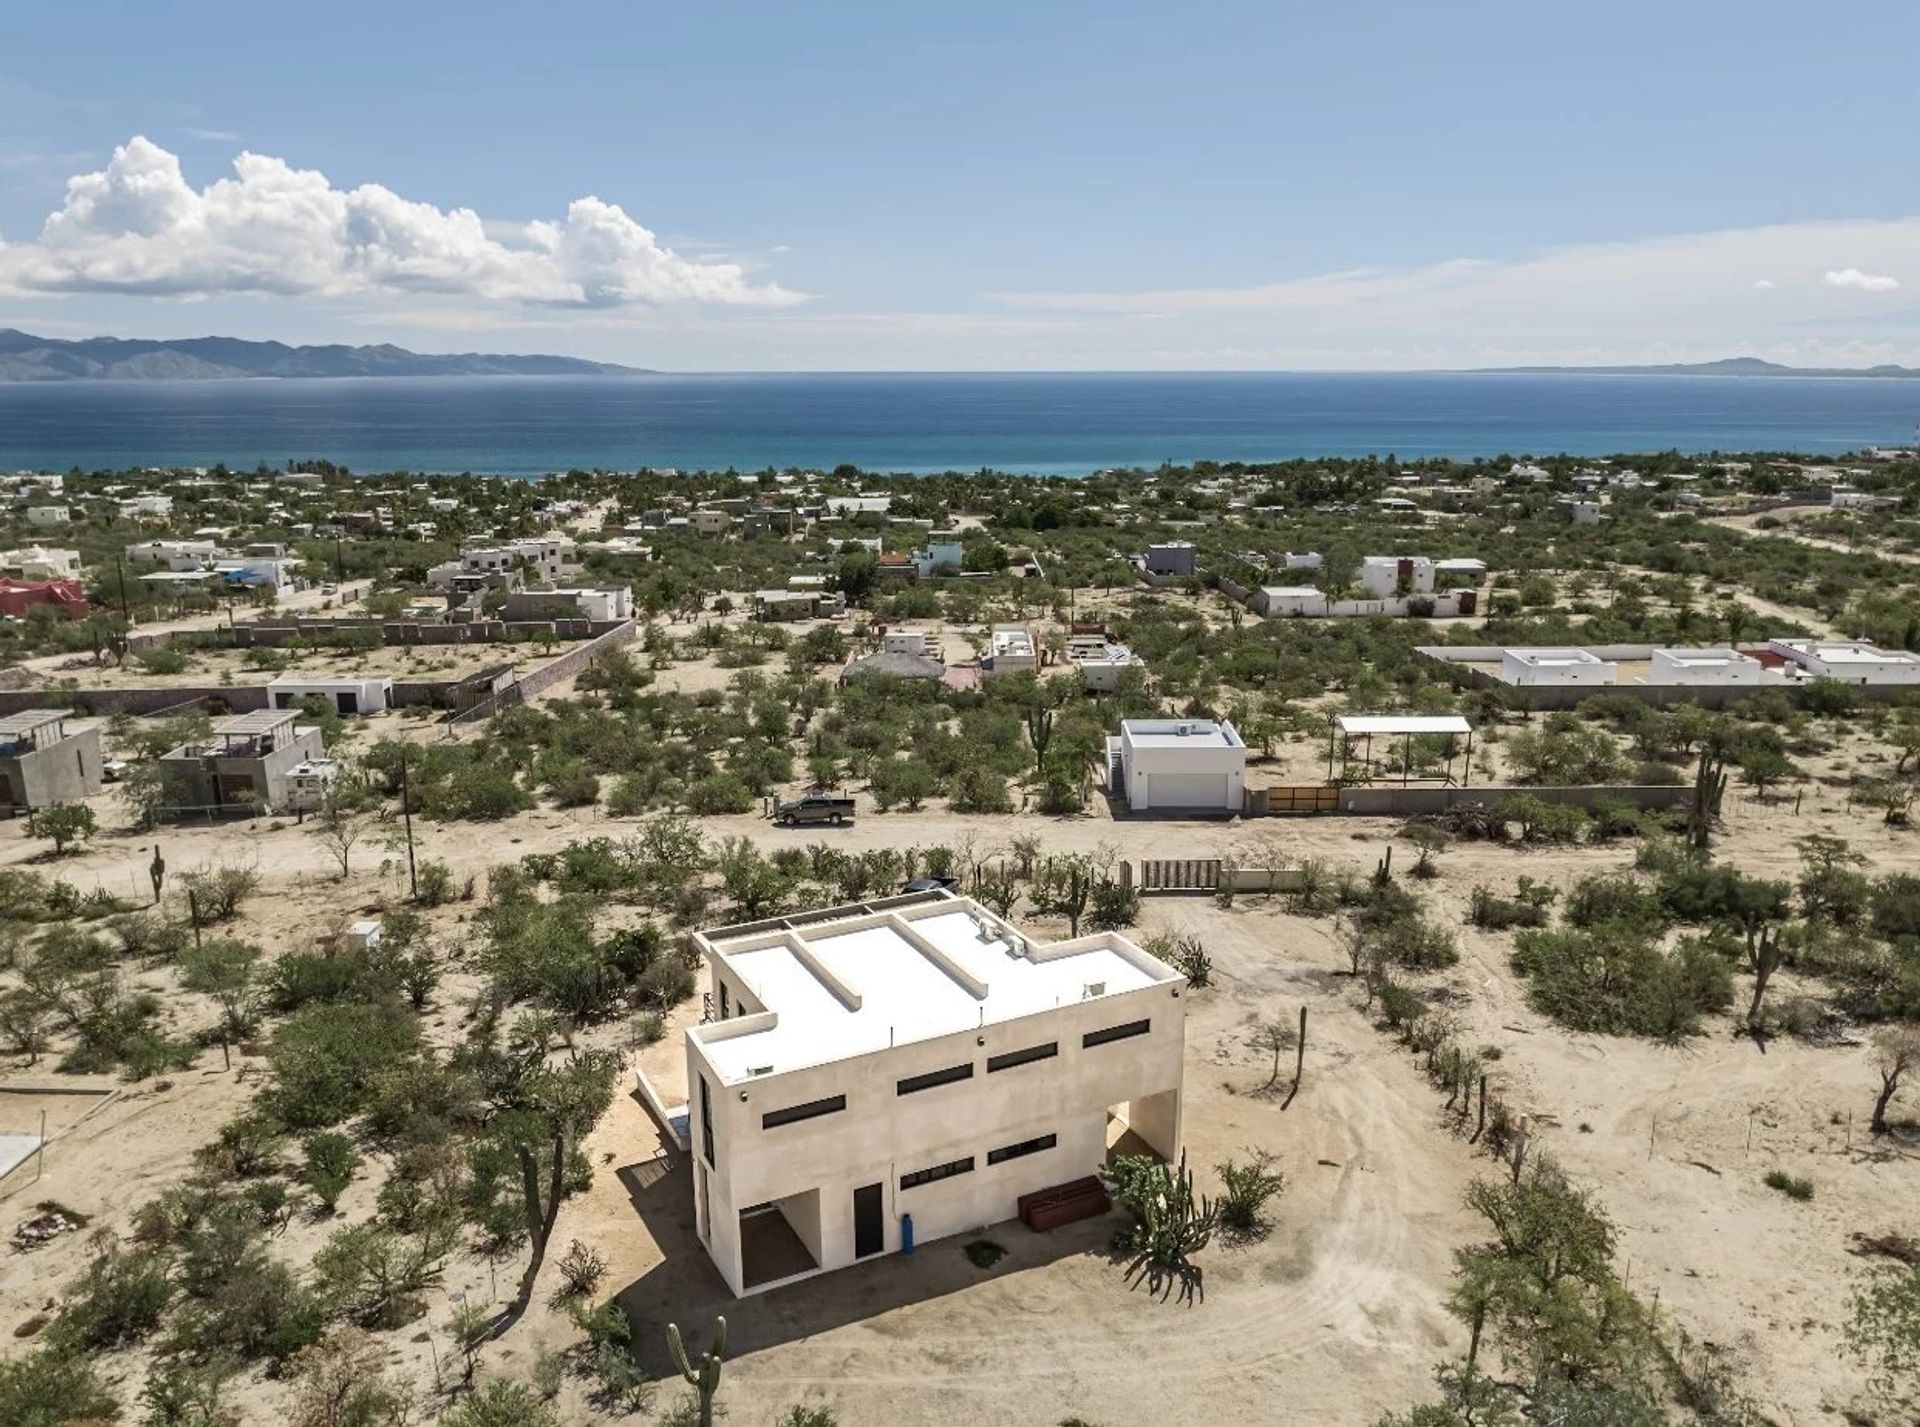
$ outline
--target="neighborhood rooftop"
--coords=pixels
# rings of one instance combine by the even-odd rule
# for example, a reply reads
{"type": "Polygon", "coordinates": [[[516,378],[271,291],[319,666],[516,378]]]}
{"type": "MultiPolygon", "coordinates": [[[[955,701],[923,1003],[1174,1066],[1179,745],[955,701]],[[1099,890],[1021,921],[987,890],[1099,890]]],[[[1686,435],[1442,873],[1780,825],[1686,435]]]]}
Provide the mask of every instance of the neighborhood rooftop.
{"type": "Polygon", "coordinates": [[[709,1024],[695,1030],[715,1068],[730,1083],[760,1075],[825,1064],[906,1043],[1006,1021],[1095,997],[1140,989],[1167,979],[1171,973],[1115,935],[1100,933],[1052,944],[1036,944],[972,899],[942,896],[905,905],[845,908],[846,915],[827,920],[797,919],[713,930],[700,937],[719,965],[729,968],[768,1009],[767,1015],[709,1024]]]}

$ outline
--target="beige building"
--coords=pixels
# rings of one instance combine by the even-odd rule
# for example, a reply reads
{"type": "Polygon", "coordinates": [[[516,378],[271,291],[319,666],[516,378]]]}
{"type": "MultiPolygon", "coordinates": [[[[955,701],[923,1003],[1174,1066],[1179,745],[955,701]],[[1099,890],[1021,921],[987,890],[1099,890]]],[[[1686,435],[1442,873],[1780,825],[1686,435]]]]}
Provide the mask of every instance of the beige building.
{"type": "Polygon", "coordinates": [[[970,899],[933,891],[706,932],[694,937],[710,968],[712,1018],[686,1032],[697,1233],[730,1288],[739,1296],[1017,1216],[1020,1197],[1084,1179],[1105,1165],[1111,1133],[1122,1127],[1169,1160],[1179,1152],[1184,1028],[1184,978],[1120,934],[1105,932],[1054,943],[1036,942],[970,899]]]}

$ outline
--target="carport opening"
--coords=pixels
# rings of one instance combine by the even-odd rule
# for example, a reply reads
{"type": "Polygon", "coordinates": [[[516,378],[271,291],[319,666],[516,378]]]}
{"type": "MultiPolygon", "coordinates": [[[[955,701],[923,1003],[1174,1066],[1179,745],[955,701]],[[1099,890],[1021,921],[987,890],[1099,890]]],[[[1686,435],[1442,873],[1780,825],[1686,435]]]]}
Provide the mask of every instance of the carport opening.
{"type": "Polygon", "coordinates": [[[741,1247],[743,1283],[750,1288],[788,1278],[819,1268],[820,1220],[820,1192],[816,1188],[740,1210],[739,1239],[741,1247]]]}
{"type": "Polygon", "coordinates": [[[1170,1164],[1177,1156],[1179,1091],[1166,1091],[1109,1106],[1107,1111],[1106,1162],[1110,1164],[1120,1157],[1146,1155],[1170,1164]]]}

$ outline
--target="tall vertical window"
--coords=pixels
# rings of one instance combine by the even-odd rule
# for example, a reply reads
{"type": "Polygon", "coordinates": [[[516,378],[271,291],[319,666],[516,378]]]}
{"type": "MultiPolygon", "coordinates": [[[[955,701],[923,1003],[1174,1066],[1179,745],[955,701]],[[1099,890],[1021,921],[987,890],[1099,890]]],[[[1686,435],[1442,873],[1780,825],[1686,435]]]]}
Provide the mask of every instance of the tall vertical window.
{"type": "Polygon", "coordinates": [[[711,1113],[711,1099],[709,1085],[703,1074],[700,1078],[700,1111],[702,1142],[704,1156],[709,1166],[716,1165],[711,1113]]]}

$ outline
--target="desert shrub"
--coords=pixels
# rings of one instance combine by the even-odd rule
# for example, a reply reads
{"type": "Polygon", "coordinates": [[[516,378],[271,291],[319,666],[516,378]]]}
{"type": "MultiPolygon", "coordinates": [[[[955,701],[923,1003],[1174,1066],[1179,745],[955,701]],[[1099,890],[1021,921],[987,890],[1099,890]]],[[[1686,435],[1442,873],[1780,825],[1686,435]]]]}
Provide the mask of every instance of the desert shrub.
{"type": "Polygon", "coordinates": [[[496,1380],[481,1387],[441,1417],[438,1427],[556,1427],[560,1420],[554,1408],[540,1399],[526,1386],[516,1381],[496,1380]]]}
{"type": "Polygon", "coordinates": [[[744,814],[754,808],[755,794],[743,779],[733,773],[717,772],[697,780],[688,787],[685,800],[689,811],[698,815],[744,814]]]}
{"type": "Polygon", "coordinates": [[[992,768],[975,765],[958,770],[949,780],[947,789],[949,805],[953,812],[979,814],[1006,813],[1013,810],[1006,777],[992,768]]]}
{"type": "Polygon", "coordinates": [[[276,1080],[269,1094],[271,1107],[292,1128],[324,1128],[345,1120],[363,1109],[380,1074],[413,1054],[418,1034],[416,1018],[402,1005],[388,1002],[371,1004],[312,1004],[295,1013],[275,1031],[267,1052],[276,1080]]]}
{"type": "Polygon", "coordinates": [[[373,1222],[337,1230],[314,1254],[312,1264],[317,1293],[330,1310],[368,1327],[393,1328],[417,1315],[420,1295],[432,1284],[457,1244],[457,1226],[452,1221],[432,1219],[414,1233],[402,1233],[373,1222]]]}
{"type": "Polygon", "coordinates": [[[244,1113],[223,1125],[213,1140],[198,1151],[196,1157],[207,1172],[220,1178],[246,1178],[269,1173],[278,1168],[278,1157],[287,1137],[286,1127],[272,1114],[256,1109],[244,1113]]]}
{"type": "Polygon", "coordinates": [[[1415,913],[1397,918],[1373,932],[1372,943],[1378,956],[1386,963],[1413,970],[1437,970],[1452,966],[1459,961],[1458,939],[1453,932],[1415,913]]]}
{"type": "Polygon", "coordinates": [[[360,1162],[358,1149],[350,1137],[339,1132],[323,1131],[307,1137],[303,1145],[304,1160],[301,1178],[323,1209],[330,1214],[335,1210],[339,1199],[349,1185],[360,1162]]]}
{"type": "Polygon", "coordinates": [[[165,1253],[145,1246],[124,1250],[110,1234],[95,1235],[89,1262],[49,1329],[49,1342],[64,1350],[79,1353],[109,1350],[141,1339],[152,1333],[159,1325],[175,1291],[165,1253]]]}
{"type": "Polygon", "coordinates": [[[1424,1013],[1427,1004],[1416,989],[1382,975],[1377,980],[1373,990],[1379,1004],[1384,1022],[1389,1028],[1404,1029],[1424,1013]]]}
{"type": "Polygon", "coordinates": [[[1002,1245],[983,1238],[971,1241],[963,1247],[963,1253],[975,1267],[983,1270],[991,1268],[1005,1256],[1006,1250],[1002,1245]]]}
{"type": "Polygon", "coordinates": [[[92,1365],[83,1358],[48,1347],[23,1357],[0,1362],[0,1421],[12,1427],[75,1427],[88,1422],[109,1422],[118,1415],[119,1404],[96,1375],[92,1365]]]}
{"type": "Polygon", "coordinates": [[[666,956],[656,961],[645,970],[638,979],[637,988],[640,997],[647,1005],[663,1010],[668,1010],[684,1001],[693,994],[695,987],[694,973],[679,956],[666,956]]]}
{"type": "Polygon", "coordinates": [[[1732,1001],[1732,977],[1725,961],[1697,942],[1685,942],[1672,953],[1664,953],[1647,935],[1610,922],[1591,929],[1524,930],[1516,936],[1514,968],[1528,978],[1528,998],[1536,1009],[1574,1030],[1678,1039],[1698,1032],[1701,1014],[1724,1010],[1732,1001]]]}
{"type": "Polygon", "coordinates": [[[1230,1158],[1216,1167],[1222,1181],[1224,1192],[1220,1205],[1220,1220],[1225,1227],[1243,1235],[1256,1233],[1264,1226],[1266,1205],[1285,1190],[1285,1176],[1273,1166],[1273,1156],[1265,1150],[1249,1149],[1246,1162],[1238,1162],[1230,1158]]]}
{"type": "Polygon", "coordinates": [[[1144,949],[1185,976],[1189,990],[1204,989],[1211,984],[1212,963],[1200,938],[1190,933],[1158,932],[1141,943],[1144,949]]]}
{"type": "Polygon", "coordinates": [[[1110,878],[1102,878],[1093,883],[1087,924],[1094,930],[1125,928],[1134,925],[1139,916],[1141,900],[1138,888],[1110,878]]]}
{"type": "Polygon", "coordinates": [[[202,925],[224,922],[236,916],[244,903],[258,890],[260,879],[257,870],[251,867],[217,864],[208,867],[189,870],[181,875],[180,882],[183,894],[188,899],[191,911],[202,925]]]}
{"type": "Polygon", "coordinates": [[[433,907],[442,905],[453,900],[455,893],[455,884],[452,870],[444,861],[430,860],[419,864],[416,870],[417,900],[423,906],[433,907]]]}
{"type": "Polygon", "coordinates": [[[107,932],[117,941],[121,955],[131,959],[159,961],[173,958],[187,945],[190,937],[189,928],[176,922],[172,922],[154,912],[133,912],[111,918],[106,925],[107,932]]]}
{"type": "Polygon", "coordinates": [[[201,1361],[229,1357],[245,1361],[264,1359],[280,1363],[319,1339],[327,1315],[319,1302],[290,1269],[255,1247],[229,1265],[229,1272],[184,1306],[169,1337],[169,1347],[201,1361]]]}
{"type": "Polygon", "coordinates": [[[1468,919],[1475,926],[1485,930],[1506,930],[1518,927],[1542,927],[1548,924],[1552,899],[1558,890],[1535,883],[1530,878],[1522,878],[1513,897],[1501,897],[1486,885],[1476,885],[1471,892],[1468,919]]]}
{"type": "Polygon", "coordinates": [[[591,1248],[577,1240],[572,1240],[557,1264],[561,1276],[564,1296],[579,1298],[592,1296],[604,1278],[608,1267],[605,1259],[591,1248]]]}
{"type": "Polygon", "coordinates": [[[1763,1179],[1765,1185],[1797,1201],[1809,1201],[1814,1197],[1815,1189],[1811,1180],[1803,1177],[1797,1177],[1783,1170],[1775,1169],[1768,1172],[1763,1179]]]}
{"type": "Polygon", "coordinates": [[[1587,929],[1606,925],[1653,936],[1664,929],[1666,922],[1661,899],[1655,890],[1625,875],[1611,876],[1595,874],[1579,878],[1568,892],[1563,918],[1569,925],[1587,929]]]}
{"type": "Polygon", "coordinates": [[[289,1427],[403,1427],[411,1416],[409,1395],[386,1382],[384,1350],[361,1330],[346,1328],[306,1348],[289,1365],[288,1375],[294,1383],[294,1402],[289,1427]]]}
{"type": "Polygon", "coordinates": [[[1560,844],[1579,842],[1584,835],[1589,822],[1587,813],[1575,805],[1546,800],[1531,794],[1512,794],[1500,800],[1492,812],[1500,821],[1517,825],[1521,841],[1560,844]]]}

